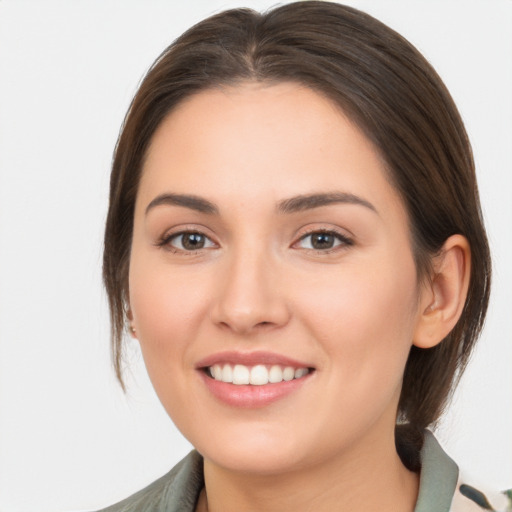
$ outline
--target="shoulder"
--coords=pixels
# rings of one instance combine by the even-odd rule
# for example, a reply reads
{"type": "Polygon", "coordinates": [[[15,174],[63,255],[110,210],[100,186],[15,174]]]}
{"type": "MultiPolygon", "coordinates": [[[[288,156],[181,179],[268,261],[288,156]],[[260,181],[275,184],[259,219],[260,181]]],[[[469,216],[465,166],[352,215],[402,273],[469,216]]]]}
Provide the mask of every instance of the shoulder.
{"type": "Polygon", "coordinates": [[[425,431],[423,448],[420,455],[421,459],[420,488],[415,512],[430,512],[434,510],[438,512],[481,512],[487,510],[503,512],[512,510],[512,508],[507,508],[508,499],[512,499],[512,491],[508,491],[509,496],[505,493],[492,492],[477,484],[475,485],[467,478],[459,473],[459,469],[455,463],[444,451],[434,436],[430,431],[425,431]]]}
{"type": "Polygon", "coordinates": [[[203,477],[203,464],[202,457],[194,450],[178,463],[171,471],[138,492],[118,503],[103,509],[97,512],[193,512],[200,492],[204,484],[203,477]]]}

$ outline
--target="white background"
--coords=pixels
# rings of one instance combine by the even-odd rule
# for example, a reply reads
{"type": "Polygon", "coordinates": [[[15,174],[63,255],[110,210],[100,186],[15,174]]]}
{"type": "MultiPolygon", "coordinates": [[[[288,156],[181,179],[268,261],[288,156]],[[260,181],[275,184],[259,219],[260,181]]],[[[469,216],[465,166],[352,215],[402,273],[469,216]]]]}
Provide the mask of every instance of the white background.
{"type": "MultiPolygon", "coordinates": [[[[109,164],[121,121],[136,87],[152,60],[183,30],[216,10],[243,5],[239,2],[206,1],[50,0],[43,1],[0,0],[0,512],[73,511],[99,508],[129,495],[165,472],[191,448],[176,431],[153,394],[135,345],[130,344],[132,357],[126,397],[119,390],[110,367],[107,310],[100,277],[102,231],[106,212],[109,164]]],[[[471,478],[497,490],[512,486],[512,49],[512,0],[484,0],[478,1],[364,0],[347,2],[380,18],[411,40],[433,63],[449,87],[461,111],[474,146],[484,210],[495,262],[493,299],[484,335],[451,409],[438,432],[443,445],[471,478]]],[[[273,0],[251,1],[244,4],[259,9],[271,6],[273,0]]]]}

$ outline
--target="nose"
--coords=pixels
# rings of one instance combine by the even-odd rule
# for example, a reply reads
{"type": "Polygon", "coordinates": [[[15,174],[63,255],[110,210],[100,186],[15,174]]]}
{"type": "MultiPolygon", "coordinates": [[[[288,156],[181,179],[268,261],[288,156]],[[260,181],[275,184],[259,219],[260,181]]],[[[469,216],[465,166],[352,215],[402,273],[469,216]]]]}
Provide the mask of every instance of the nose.
{"type": "Polygon", "coordinates": [[[224,262],[224,267],[217,277],[219,285],[217,288],[218,292],[213,305],[211,317],[213,322],[219,326],[240,335],[250,335],[284,326],[289,320],[290,314],[285,292],[280,284],[279,270],[271,257],[263,251],[239,251],[224,262]]]}

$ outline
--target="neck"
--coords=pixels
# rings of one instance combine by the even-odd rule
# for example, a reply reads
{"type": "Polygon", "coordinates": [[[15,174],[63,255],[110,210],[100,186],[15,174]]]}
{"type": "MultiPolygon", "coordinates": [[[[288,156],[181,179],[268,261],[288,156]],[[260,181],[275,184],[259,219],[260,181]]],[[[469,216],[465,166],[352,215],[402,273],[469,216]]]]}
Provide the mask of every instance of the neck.
{"type": "Polygon", "coordinates": [[[204,464],[205,484],[205,491],[201,497],[197,510],[212,512],[254,512],[263,510],[270,512],[289,510],[296,512],[316,511],[320,512],[333,510],[356,512],[375,510],[382,512],[413,512],[418,494],[419,477],[405,468],[401,462],[395,448],[393,433],[385,439],[367,439],[359,446],[352,446],[349,452],[331,458],[315,465],[276,475],[241,473],[224,468],[205,458],[204,464]]]}

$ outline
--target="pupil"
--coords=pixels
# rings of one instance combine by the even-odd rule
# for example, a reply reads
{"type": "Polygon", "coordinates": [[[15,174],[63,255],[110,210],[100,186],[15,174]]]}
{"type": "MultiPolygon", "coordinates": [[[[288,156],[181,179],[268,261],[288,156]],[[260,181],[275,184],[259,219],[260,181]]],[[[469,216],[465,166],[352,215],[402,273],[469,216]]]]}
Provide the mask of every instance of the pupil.
{"type": "Polygon", "coordinates": [[[315,249],[324,249],[333,248],[334,238],[333,234],[323,233],[317,233],[312,236],[312,244],[315,249]]]}
{"type": "Polygon", "coordinates": [[[203,235],[196,233],[190,233],[192,234],[187,234],[183,236],[182,243],[184,248],[190,250],[199,249],[203,247],[205,242],[203,235]]]}

